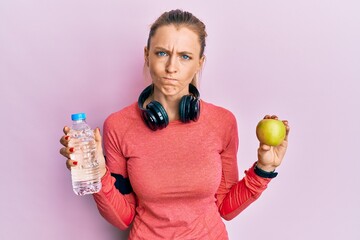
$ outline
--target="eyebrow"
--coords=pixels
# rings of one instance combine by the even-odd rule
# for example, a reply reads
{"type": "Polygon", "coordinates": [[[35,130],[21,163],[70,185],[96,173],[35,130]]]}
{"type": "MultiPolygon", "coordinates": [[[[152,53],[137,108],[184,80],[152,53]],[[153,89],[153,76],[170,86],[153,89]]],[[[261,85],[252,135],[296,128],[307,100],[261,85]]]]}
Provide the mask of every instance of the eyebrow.
{"type": "MultiPolygon", "coordinates": [[[[167,49],[162,47],[160,47],[158,46],[153,48],[155,49],[153,50],[157,51],[172,52],[167,49]]],[[[184,51],[180,51],[182,52],[177,52],[177,54],[179,54],[184,55],[182,54],[189,55],[193,55],[193,54],[192,52],[184,51]]]]}

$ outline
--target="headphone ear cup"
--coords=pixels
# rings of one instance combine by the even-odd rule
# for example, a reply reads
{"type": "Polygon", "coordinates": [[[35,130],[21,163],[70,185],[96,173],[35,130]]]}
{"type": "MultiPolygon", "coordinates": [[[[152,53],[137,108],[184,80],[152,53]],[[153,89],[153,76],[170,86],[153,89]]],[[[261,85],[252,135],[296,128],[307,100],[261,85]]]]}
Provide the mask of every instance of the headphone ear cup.
{"type": "Polygon", "coordinates": [[[185,123],[188,123],[190,121],[189,116],[189,110],[190,112],[189,103],[190,102],[189,100],[191,96],[187,95],[186,95],[181,98],[179,109],[180,120],[185,123]]]}
{"type": "Polygon", "coordinates": [[[200,115],[200,102],[198,98],[192,97],[192,99],[190,103],[190,105],[189,118],[194,121],[197,121],[200,115]]]}
{"type": "Polygon", "coordinates": [[[149,128],[154,131],[158,129],[158,122],[155,116],[152,112],[151,110],[143,110],[142,112],[142,116],[144,120],[144,121],[149,128]]]}
{"type": "Polygon", "coordinates": [[[191,121],[197,121],[200,115],[200,106],[199,93],[196,88],[195,86],[191,85],[189,86],[190,92],[195,95],[187,95],[183,96],[180,102],[179,109],[180,120],[185,123],[187,123],[191,121]]]}
{"type": "Polygon", "coordinates": [[[165,110],[160,103],[156,101],[151,101],[146,107],[151,113],[154,117],[156,120],[156,128],[152,130],[155,130],[164,128],[168,125],[169,121],[168,116],[165,110]]]}

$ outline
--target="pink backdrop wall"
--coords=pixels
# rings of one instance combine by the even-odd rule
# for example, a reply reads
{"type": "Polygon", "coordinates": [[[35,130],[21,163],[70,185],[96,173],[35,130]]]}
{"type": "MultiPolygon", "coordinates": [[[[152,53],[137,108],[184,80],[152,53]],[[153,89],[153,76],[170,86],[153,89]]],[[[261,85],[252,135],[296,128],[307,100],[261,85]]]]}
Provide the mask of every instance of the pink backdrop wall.
{"type": "Polygon", "coordinates": [[[65,167],[65,160],[58,154],[63,125],[70,124],[70,113],[86,111],[93,127],[100,126],[109,114],[135,101],[146,83],[143,76],[143,51],[150,24],[165,10],[180,8],[190,11],[206,22],[209,34],[206,51],[207,60],[203,71],[200,88],[203,99],[228,108],[237,116],[240,136],[239,167],[241,173],[256,160],[257,140],[255,134],[256,123],[266,114],[277,114],[280,118],[288,119],[292,128],[288,152],[276,178],[262,197],[235,219],[226,223],[231,239],[290,239],[294,240],[313,239],[360,239],[359,144],[360,93],[359,89],[360,71],[360,4],[358,0],[246,1],[153,1],[33,0],[2,0],[0,4],[0,49],[1,157],[0,240],[17,239],[57,240],[70,239],[105,240],[126,239],[127,232],[121,232],[106,222],[98,213],[91,196],[81,197],[75,196],[71,189],[69,172],[65,167]]]}

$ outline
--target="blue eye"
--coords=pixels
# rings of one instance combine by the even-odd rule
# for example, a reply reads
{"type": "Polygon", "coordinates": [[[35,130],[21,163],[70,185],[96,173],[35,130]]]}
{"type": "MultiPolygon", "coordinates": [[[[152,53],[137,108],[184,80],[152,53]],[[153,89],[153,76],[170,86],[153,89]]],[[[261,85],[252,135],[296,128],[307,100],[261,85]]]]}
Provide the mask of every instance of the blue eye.
{"type": "Polygon", "coordinates": [[[187,55],[182,55],[181,57],[185,60],[190,60],[191,58],[187,55]]]}
{"type": "Polygon", "coordinates": [[[160,51],[156,53],[156,55],[161,57],[166,56],[168,55],[165,53],[166,52],[160,51]]]}

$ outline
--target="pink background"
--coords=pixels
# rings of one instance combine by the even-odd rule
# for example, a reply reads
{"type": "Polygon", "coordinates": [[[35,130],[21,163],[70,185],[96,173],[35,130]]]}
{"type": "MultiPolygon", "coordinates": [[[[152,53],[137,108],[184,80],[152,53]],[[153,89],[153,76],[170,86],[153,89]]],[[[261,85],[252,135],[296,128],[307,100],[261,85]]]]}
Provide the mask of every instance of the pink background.
{"type": "Polygon", "coordinates": [[[200,89],[203,99],[230,109],[237,117],[240,137],[239,164],[240,174],[256,160],[257,141],[254,127],[265,114],[276,114],[283,119],[288,119],[292,128],[288,153],[282,165],[278,168],[279,174],[262,197],[235,219],[226,223],[231,239],[290,239],[294,240],[313,239],[360,239],[359,145],[360,91],[360,3],[356,0],[311,0],[293,1],[283,0],[261,1],[135,1],[55,0],[51,1],[29,0],[2,0],[0,4],[0,54],[1,152],[1,169],[0,240],[17,239],[58,240],[71,239],[103,240],[126,239],[127,232],[122,232],[107,223],[98,213],[91,196],[79,197],[72,192],[69,173],[59,152],[63,126],[71,123],[69,114],[84,110],[92,127],[102,127],[104,119],[111,113],[135,101],[139,93],[147,83],[143,76],[143,51],[150,24],[165,10],[181,8],[192,12],[206,23],[209,36],[206,51],[207,60],[203,71],[200,89]]]}

